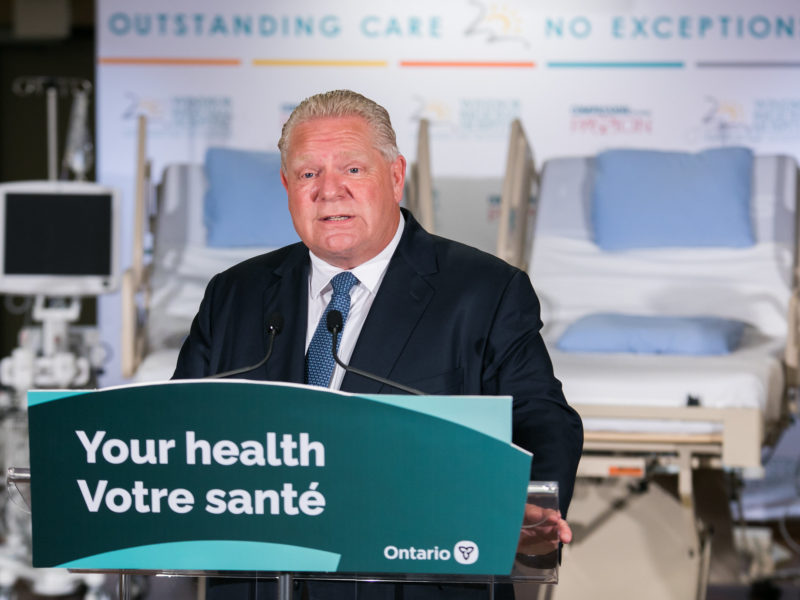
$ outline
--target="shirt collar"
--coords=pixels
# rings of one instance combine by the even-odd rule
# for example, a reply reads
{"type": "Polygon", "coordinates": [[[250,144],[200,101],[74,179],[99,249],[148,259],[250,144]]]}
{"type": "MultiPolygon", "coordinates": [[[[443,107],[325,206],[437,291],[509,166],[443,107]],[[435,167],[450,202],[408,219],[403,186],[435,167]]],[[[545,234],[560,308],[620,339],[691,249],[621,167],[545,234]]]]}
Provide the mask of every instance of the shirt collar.
{"type": "MultiPolygon", "coordinates": [[[[390,260],[400,241],[405,224],[405,220],[401,214],[395,235],[386,247],[375,257],[350,270],[371,293],[375,293],[390,260]]],[[[311,298],[317,298],[329,284],[330,280],[344,269],[331,265],[309,250],[311,262],[310,289],[311,298]]]]}

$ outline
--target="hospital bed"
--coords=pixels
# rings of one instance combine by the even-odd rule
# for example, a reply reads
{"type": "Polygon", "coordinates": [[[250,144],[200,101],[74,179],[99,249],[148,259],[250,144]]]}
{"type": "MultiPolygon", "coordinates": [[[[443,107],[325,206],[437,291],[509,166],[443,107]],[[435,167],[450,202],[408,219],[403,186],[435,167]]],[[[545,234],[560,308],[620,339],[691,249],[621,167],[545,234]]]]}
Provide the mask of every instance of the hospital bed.
{"type": "Polygon", "coordinates": [[[737,576],[738,558],[723,547],[730,542],[725,473],[755,478],[762,473],[762,447],[773,443],[788,420],[798,380],[797,163],[789,156],[751,156],[745,149],[722,149],[693,154],[609,150],[596,156],[550,159],[543,166],[529,272],[542,305],[543,333],[568,400],[584,418],[585,444],[570,520],[576,530],[576,542],[565,552],[565,566],[557,597],[621,597],[644,585],[649,598],[703,598],[708,579],[737,576]],[[713,541],[722,558],[711,563],[710,521],[717,521],[713,541]]]}
{"type": "Polygon", "coordinates": [[[135,231],[132,264],[123,277],[122,362],[124,376],[138,382],[168,380],[174,371],[179,350],[197,311],[208,281],[216,274],[241,261],[298,240],[291,223],[284,190],[279,180],[279,153],[223,148],[210,149],[203,164],[176,163],[167,165],[151,195],[146,192],[151,187],[142,134],[139,143],[135,231]]]}

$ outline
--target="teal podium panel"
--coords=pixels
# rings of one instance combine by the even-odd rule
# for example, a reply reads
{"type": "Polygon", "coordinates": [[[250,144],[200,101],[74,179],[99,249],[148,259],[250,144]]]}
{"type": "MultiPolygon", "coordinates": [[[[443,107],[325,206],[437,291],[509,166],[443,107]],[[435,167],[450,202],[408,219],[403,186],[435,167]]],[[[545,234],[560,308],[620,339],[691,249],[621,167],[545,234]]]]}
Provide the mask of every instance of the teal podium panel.
{"type": "Polygon", "coordinates": [[[508,575],[512,571],[527,493],[531,455],[511,444],[511,397],[363,396],[297,385],[246,381],[196,381],[118,387],[97,391],[30,391],[29,404],[34,566],[86,569],[211,570],[508,575]]]}

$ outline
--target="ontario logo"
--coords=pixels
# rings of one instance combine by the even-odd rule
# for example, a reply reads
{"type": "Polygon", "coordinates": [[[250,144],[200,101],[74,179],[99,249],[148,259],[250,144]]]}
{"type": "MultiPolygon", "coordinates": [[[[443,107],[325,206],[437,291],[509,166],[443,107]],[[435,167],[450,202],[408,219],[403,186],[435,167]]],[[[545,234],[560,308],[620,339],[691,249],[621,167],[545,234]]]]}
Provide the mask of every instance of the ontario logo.
{"type": "Polygon", "coordinates": [[[474,564],[479,559],[479,550],[477,544],[471,541],[463,540],[456,543],[454,547],[453,555],[457,563],[467,565],[474,564]]]}
{"type": "Polygon", "coordinates": [[[435,546],[432,548],[420,548],[413,546],[403,548],[392,545],[386,546],[383,551],[384,557],[388,560],[445,561],[455,560],[458,564],[469,565],[474,564],[479,559],[479,550],[478,546],[474,541],[463,540],[456,543],[452,550],[435,546]]]}

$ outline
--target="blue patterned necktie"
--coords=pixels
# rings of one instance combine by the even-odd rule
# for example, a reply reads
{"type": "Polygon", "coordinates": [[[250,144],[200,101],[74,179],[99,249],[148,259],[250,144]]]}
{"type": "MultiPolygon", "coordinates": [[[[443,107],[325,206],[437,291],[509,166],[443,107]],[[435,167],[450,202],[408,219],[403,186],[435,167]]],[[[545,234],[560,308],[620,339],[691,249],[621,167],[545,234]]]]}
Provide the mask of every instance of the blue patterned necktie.
{"type": "MultiPolygon", "coordinates": [[[[350,307],[350,291],[353,286],[358,283],[358,279],[349,271],[344,271],[332,278],[333,295],[319,321],[309,346],[306,358],[306,380],[308,384],[326,387],[328,386],[335,367],[335,363],[332,353],[332,336],[327,327],[327,315],[332,310],[338,310],[342,315],[343,324],[346,323],[350,307]]],[[[341,338],[341,330],[337,339],[337,352],[341,338]]]]}

